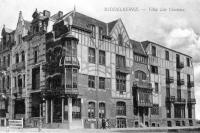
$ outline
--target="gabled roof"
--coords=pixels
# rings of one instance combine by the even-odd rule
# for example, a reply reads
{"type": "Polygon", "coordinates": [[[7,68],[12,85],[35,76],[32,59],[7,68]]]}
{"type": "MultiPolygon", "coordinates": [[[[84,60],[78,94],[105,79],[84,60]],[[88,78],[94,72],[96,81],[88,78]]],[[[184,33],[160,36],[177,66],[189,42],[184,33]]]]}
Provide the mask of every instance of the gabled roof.
{"type": "Polygon", "coordinates": [[[89,28],[90,25],[95,25],[101,27],[102,27],[103,33],[103,35],[107,35],[107,30],[109,33],[117,22],[118,20],[113,21],[109,23],[106,23],[102,21],[96,19],[83,14],[75,11],[70,11],[72,12],[69,12],[61,17],[62,18],[58,18],[57,14],[53,15],[52,18],[52,19],[56,19],[58,23],[61,20],[65,19],[65,17],[67,17],[71,15],[75,16],[73,18],[73,25],[76,26],[80,27],[84,29],[90,30],[90,26],[89,28]]]}
{"type": "Polygon", "coordinates": [[[119,20],[114,20],[116,21],[113,21],[109,23],[108,24],[108,28],[109,34],[117,22],[119,20]]]}
{"type": "Polygon", "coordinates": [[[133,52],[140,55],[147,56],[145,52],[141,43],[142,42],[140,42],[130,39],[130,42],[132,46],[133,50],[133,52]]]}

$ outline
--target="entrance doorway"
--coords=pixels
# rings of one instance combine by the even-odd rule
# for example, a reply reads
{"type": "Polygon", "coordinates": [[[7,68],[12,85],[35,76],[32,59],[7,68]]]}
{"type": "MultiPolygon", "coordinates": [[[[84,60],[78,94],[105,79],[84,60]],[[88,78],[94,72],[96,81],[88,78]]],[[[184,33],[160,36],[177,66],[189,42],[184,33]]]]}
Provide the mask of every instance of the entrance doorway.
{"type": "Polygon", "coordinates": [[[58,123],[62,122],[62,103],[61,98],[56,98],[55,97],[54,102],[53,106],[54,104],[53,109],[53,122],[57,122],[55,123],[59,122],[58,123]]]}

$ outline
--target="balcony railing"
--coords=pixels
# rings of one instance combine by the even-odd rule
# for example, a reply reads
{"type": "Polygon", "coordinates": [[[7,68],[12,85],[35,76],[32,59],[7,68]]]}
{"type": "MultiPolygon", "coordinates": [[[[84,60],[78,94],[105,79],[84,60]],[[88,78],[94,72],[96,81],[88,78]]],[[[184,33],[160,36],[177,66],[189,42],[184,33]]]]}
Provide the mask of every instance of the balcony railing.
{"type": "Polygon", "coordinates": [[[172,77],[166,77],[166,83],[170,83],[169,84],[174,82],[174,78],[172,77]]]}
{"type": "Polygon", "coordinates": [[[12,65],[12,69],[13,71],[17,71],[23,69],[25,69],[25,62],[23,61],[24,62],[20,62],[12,65]]]}
{"type": "Polygon", "coordinates": [[[184,83],[184,79],[178,79],[177,82],[178,87],[179,86],[184,85],[185,81],[184,83]]]}
{"type": "Polygon", "coordinates": [[[184,68],[184,63],[182,62],[177,62],[177,68],[181,69],[184,68]]]}
{"type": "Polygon", "coordinates": [[[64,66],[62,65],[67,66],[72,66],[80,68],[80,65],[77,57],[73,56],[65,56],[63,57],[62,57],[61,61],[59,65],[60,66],[64,66]]]}
{"type": "Polygon", "coordinates": [[[6,70],[7,68],[6,64],[2,64],[0,67],[0,70],[6,70]]]}
{"type": "Polygon", "coordinates": [[[134,81],[133,83],[133,87],[141,88],[152,89],[152,84],[147,81],[134,81]]]}
{"type": "Polygon", "coordinates": [[[189,98],[187,102],[189,103],[187,104],[196,104],[196,99],[194,98],[189,98]]]}
{"type": "Polygon", "coordinates": [[[176,104],[185,104],[186,103],[186,99],[182,98],[176,98],[175,101],[176,104]]]}
{"type": "Polygon", "coordinates": [[[175,102],[175,96],[169,96],[171,97],[166,97],[166,102],[172,103],[170,102],[175,102]]]}
{"type": "Polygon", "coordinates": [[[130,69],[131,71],[130,67],[122,66],[116,66],[116,71],[122,72],[125,73],[130,73],[130,69]]]}
{"type": "Polygon", "coordinates": [[[189,81],[187,84],[188,88],[194,87],[194,81],[189,81]]]}

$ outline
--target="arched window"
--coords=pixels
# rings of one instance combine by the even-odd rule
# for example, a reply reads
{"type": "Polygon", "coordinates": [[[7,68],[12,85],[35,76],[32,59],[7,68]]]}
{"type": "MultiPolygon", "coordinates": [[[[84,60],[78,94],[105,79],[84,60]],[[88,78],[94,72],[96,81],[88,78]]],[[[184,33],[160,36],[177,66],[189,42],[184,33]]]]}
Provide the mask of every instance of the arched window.
{"type": "Polygon", "coordinates": [[[105,112],[106,110],[105,103],[99,103],[99,118],[105,118],[105,112]]]}
{"type": "Polygon", "coordinates": [[[147,76],[146,78],[146,73],[142,71],[139,70],[135,72],[135,78],[138,79],[142,80],[146,80],[147,76]]]}
{"type": "Polygon", "coordinates": [[[95,118],[95,103],[93,102],[89,102],[88,105],[88,118],[95,118]]]}
{"type": "Polygon", "coordinates": [[[116,109],[117,115],[119,115],[122,116],[120,115],[125,116],[126,114],[126,103],[121,101],[119,101],[118,103],[117,101],[116,109]]]}

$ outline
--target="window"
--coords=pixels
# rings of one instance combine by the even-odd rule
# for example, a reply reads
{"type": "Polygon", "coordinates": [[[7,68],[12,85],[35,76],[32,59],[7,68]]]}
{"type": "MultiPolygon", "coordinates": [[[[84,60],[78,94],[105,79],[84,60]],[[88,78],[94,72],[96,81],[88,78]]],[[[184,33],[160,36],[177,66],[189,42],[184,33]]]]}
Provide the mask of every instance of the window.
{"type": "Polygon", "coordinates": [[[10,77],[11,76],[7,75],[7,88],[10,88],[10,77]]]}
{"type": "Polygon", "coordinates": [[[10,65],[10,54],[8,54],[7,59],[8,57],[7,63],[9,67],[10,65]]]}
{"type": "Polygon", "coordinates": [[[88,87],[93,88],[95,88],[95,76],[93,76],[89,75],[88,78],[88,87]]]}
{"type": "Polygon", "coordinates": [[[187,56],[186,58],[187,62],[187,66],[190,67],[190,60],[187,56]]]}
{"type": "Polygon", "coordinates": [[[19,54],[17,52],[16,57],[16,63],[19,63],[19,54]]]}
{"type": "Polygon", "coordinates": [[[21,88],[22,86],[22,78],[20,74],[18,77],[18,87],[21,88]]]}
{"type": "Polygon", "coordinates": [[[123,69],[126,65],[125,58],[125,56],[117,55],[116,53],[116,67],[123,67],[123,69]]]}
{"type": "Polygon", "coordinates": [[[66,88],[72,88],[72,69],[71,68],[67,68],[66,71],[66,80],[67,78],[66,83],[66,88]]]}
{"type": "Polygon", "coordinates": [[[72,54],[73,56],[77,56],[77,43],[76,45],[74,40],[73,42],[72,47],[72,54]]]}
{"type": "Polygon", "coordinates": [[[165,59],[168,60],[169,60],[169,51],[165,51],[165,59]]]}
{"type": "Polygon", "coordinates": [[[25,78],[25,74],[23,74],[23,87],[25,87],[26,79],[25,78]]]}
{"type": "Polygon", "coordinates": [[[175,106],[174,104],[174,118],[185,118],[185,105],[183,104],[184,105],[180,104],[176,104],[175,106]]]}
{"type": "Polygon", "coordinates": [[[188,105],[188,118],[192,118],[192,106],[190,105],[188,105]]]}
{"type": "Polygon", "coordinates": [[[166,112],[167,118],[171,118],[171,106],[172,105],[168,104],[166,106],[166,112]]]}
{"type": "Polygon", "coordinates": [[[92,33],[91,34],[93,38],[96,38],[96,34],[95,25],[91,25],[91,29],[92,33]]]}
{"type": "Polygon", "coordinates": [[[157,93],[158,95],[159,90],[158,83],[155,83],[155,93],[157,93]]]}
{"type": "Polygon", "coordinates": [[[89,102],[88,105],[88,118],[95,118],[95,103],[93,102],[89,102]]]}
{"type": "Polygon", "coordinates": [[[89,48],[89,50],[88,61],[91,63],[95,63],[95,49],[93,48],[89,48]]]}
{"type": "Polygon", "coordinates": [[[105,89],[105,78],[101,77],[99,77],[99,89],[105,89]]]}
{"type": "Polygon", "coordinates": [[[139,70],[135,72],[135,78],[141,80],[146,80],[146,73],[142,72],[144,71],[139,71],[139,70]]]}
{"type": "Polygon", "coordinates": [[[116,109],[116,114],[119,116],[126,116],[126,103],[124,102],[119,101],[121,102],[117,102],[116,109]]]}
{"type": "Polygon", "coordinates": [[[166,69],[166,78],[169,78],[170,77],[169,70],[170,69],[166,69]]]}
{"type": "Polygon", "coordinates": [[[121,47],[123,43],[123,39],[122,34],[118,34],[118,43],[121,47]]]}
{"type": "Polygon", "coordinates": [[[35,90],[40,88],[40,68],[39,67],[37,68],[32,69],[32,89],[35,90]]]}
{"type": "Polygon", "coordinates": [[[5,78],[4,76],[2,80],[3,84],[3,89],[5,89],[5,78]]]}
{"type": "Polygon", "coordinates": [[[102,40],[103,38],[103,28],[101,27],[99,27],[99,39],[102,40]]]}
{"type": "Polygon", "coordinates": [[[25,54],[23,50],[21,54],[22,56],[22,62],[26,61],[25,60],[25,54]]]}
{"type": "Polygon", "coordinates": [[[158,67],[156,66],[151,65],[151,72],[155,74],[158,74],[158,67]]]}
{"type": "Polygon", "coordinates": [[[168,97],[169,99],[170,95],[170,87],[168,86],[166,86],[166,97],[168,97]]]}
{"type": "Polygon", "coordinates": [[[177,89],[177,98],[180,99],[181,99],[181,89],[177,89]]]}
{"type": "Polygon", "coordinates": [[[156,56],[156,47],[154,46],[152,46],[152,56],[156,56]]]}
{"type": "Polygon", "coordinates": [[[77,88],[78,81],[77,78],[78,76],[77,69],[73,69],[73,76],[72,74],[73,80],[73,88],[77,88]]]}
{"type": "Polygon", "coordinates": [[[3,65],[6,65],[6,57],[4,55],[3,60],[3,65]]]}
{"type": "Polygon", "coordinates": [[[159,105],[157,104],[153,104],[153,107],[151,109],[151,114],[154,115],[159,115],[159,105]]]}
{"type": "Polygon", "coordinates": [[[105,112],[106,110],[105,103],[99,103],[99,118],[105,118],[105,112]]]}
{"type": "Polygon", "coordinates": [[[15,76],[14,79],[15,89],[17,86],[17,78],[15,76]]]}
{"type": "Polygon", "coordinates": [[[99,50],[99,64],[101,65],[105,65],[105,51],[99,50]]]}
{"type": "Polygon", "coordinates": [[[72,99],[72,118],[75,119],[81,119],[81,99],[72,99]]]}
{"type": "Polygon", "coordinates": [[[125,73],[117,72],[116,75],[116,88],[117,86],[116,90],[122,92],[126,92],[126,74],[125,73]]]}
{"type": "Polygon", "coordinates": [[[126,128],[126,118],[117,118],[117,128],[126,128]]]}
{"type": "Polygon", "coordinates": [[[18,36],[18,44],[22,43],[22,35],[20,33],[18,36]]]}
{"type": "Polygon", "coordinates": [[[36,49],[34,52],[34,63],[37,63],[38,54],[36,49]]]}

